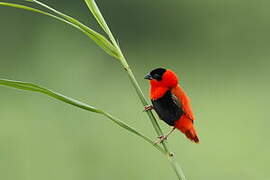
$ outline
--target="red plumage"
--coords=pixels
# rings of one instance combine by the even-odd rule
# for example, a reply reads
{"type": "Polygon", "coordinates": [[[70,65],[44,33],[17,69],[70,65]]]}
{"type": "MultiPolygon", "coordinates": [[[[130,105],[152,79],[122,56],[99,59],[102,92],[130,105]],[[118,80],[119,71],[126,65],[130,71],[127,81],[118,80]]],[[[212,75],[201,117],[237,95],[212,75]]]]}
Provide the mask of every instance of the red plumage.
{"type": "Polygon", "coordinates": [[[150,96],[153,106],[160,118],[170,125],[176,128],[186,135],[187,138],[196,143],[199,143],[199,139],[197,135],[196,131],[194,127],[194,117],[190,103],[189,97],[187,96],[185,92],[178,83],[179,81],[177,75],[173,71],[162,68],[158,68],[150,72],[145,78],[150,80],[150,96]]]}

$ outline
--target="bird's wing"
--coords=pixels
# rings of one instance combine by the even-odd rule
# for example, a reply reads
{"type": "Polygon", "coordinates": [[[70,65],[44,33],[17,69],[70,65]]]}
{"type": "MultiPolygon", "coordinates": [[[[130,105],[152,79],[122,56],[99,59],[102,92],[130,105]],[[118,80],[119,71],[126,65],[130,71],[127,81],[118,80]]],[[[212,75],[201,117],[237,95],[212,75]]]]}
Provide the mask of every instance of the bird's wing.
{"type": "Polygon", "coordinates": [[[195,119],[194,117],[190,103],[189,97],[188,97],[183,89],[178,85],[178,86],[172,89],[171,91],[173,95],[177,98],[180,103],[181,101],[182,108],[185,114],[189,119],[193,120],[195,119]]]}
{"type": "Polygon", "coordinates": [[[176,95],[172,93],[172,99],[175,105],[177,105],[178,108],[182,108],[182,103],[181,102],[179,98],[178,100],[178,97],[176,95]]]}

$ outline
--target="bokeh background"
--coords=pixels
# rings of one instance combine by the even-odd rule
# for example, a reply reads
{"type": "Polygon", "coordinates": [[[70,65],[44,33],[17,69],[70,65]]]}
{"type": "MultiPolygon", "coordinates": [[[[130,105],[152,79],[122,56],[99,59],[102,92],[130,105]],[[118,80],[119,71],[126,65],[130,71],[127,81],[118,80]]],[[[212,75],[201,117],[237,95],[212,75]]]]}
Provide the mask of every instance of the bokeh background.
{"type": "MultiPolygon", "coordinates": [[[[138,0],[134,1],[120,0],[99,0],[97,1],[115,36],[119,39],[122,48],[144,92],[148,94],[148,82],[142,78],[151,69],[162,66],[173,69],[180,77],[182,85],[191,97],[194,110],[197,118],[195,123],[202,142],[198,145],[190,143],[181,133],[175,132],[170,138],[169,143],[189,180],[255,180],[269,180],[270,153],[269,128],[270,87],[269,83],[270,51],[270,2],[265,0],[214,0],[194,1],[187,0],[169,1],[138,0]]],[[[0,180],[102,180],[109,179],[150,180],[176,179],[175,175],[165,158],[148,144],[101,116],[75,108],[57,101],[44,95],[0,87],[0,180]]],[[[107,55],[82,33],[65,24],[44,16],[22,10],[0,7],[0,77],[32,82],[106,110],[154,139],[156,136],[132,86],[118,62],[107,55]]],[[[82,0],[77,1],[43,0],[48,4],[79,19],[83,22],[101,32],[82,0]]],[[[170,130],[168,126],[160,122],[164,131],[170,130]]]]}

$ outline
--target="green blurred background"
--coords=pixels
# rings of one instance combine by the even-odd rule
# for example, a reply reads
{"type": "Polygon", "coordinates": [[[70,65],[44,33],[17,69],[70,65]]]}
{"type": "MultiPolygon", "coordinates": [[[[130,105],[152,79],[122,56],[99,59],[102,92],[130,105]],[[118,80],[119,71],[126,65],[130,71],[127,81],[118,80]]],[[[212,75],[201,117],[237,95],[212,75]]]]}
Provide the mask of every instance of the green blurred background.
{"type": "MultiPolygon", "coordinates": [[[[138,0],[134,1],[120,0],[97,0],[99,5],[112,30],[120,42],[123,50],[144,92],[148,94],[148,82],[142,78],[151,69],[162,66],[173,69],[180,77],[182,85],[191,97],[194,110],[197,118],[195,123],[201,140],[199,145],[190,143],[181,133],[175,132],[170,138],[169,143],[189,180],[225,180],[229,179],[246,180],[269,180],[270,155],[269,128],[270,87],[269,83],[270,51],[269,43],[270,39],[270,2],[265,0],[227,0],[215,1],[211,0],[197,1],[182,0],[170,1],[138,0]]],[[[78,109],[42,95],[0,87],[0,179],[7,180],[86,180],[95,179],[99,180],[112,179],[144,180],[155,179],[177,179],[165,158],[148,144],[101,116],[78,109]]],[[[18,80],[33,82],[108,111],[154,139],[156,136],[132,86],[118,62],[107,55],[82,33],[67,25],[47,17],[22,10],[0,7],[0,77],[18,80]]],[[[79,19],[83,22],[100,31],[85,5],[83,1],[67,1],[43,0],[48,4],[79,19]]],[[[164,131],[168,131],[169,127],[160,122],[164,131]]]]}

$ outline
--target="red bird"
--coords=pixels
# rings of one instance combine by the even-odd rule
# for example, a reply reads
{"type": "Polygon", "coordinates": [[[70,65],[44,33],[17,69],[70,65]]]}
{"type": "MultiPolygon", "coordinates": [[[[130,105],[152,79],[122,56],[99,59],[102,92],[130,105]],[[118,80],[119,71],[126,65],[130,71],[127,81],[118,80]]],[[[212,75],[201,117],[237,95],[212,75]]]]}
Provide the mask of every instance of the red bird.
{"type": "Polygon", "coordinates": [[[193,124],[194,120],[194,116],[191,108],[189,98],[186,94],[184,90],[182,89],[178,83],[178,78],[176,74],[172,71],[168,69],[158,68],[153,70],[145,76],[145,80],[146,79],[150,80],[150,97],[153,105],[147,106],[146,105],[145,110],[149,110],[154,109],[158,115],[160,119],[167,123],[168,125],[173,126],[173,129],[165,136],[160,137],[160,143],[164,140],[176,129],[180,130],[181,132],[185,134],[187,138],[196,143],[200,142],[193,124]]]}

